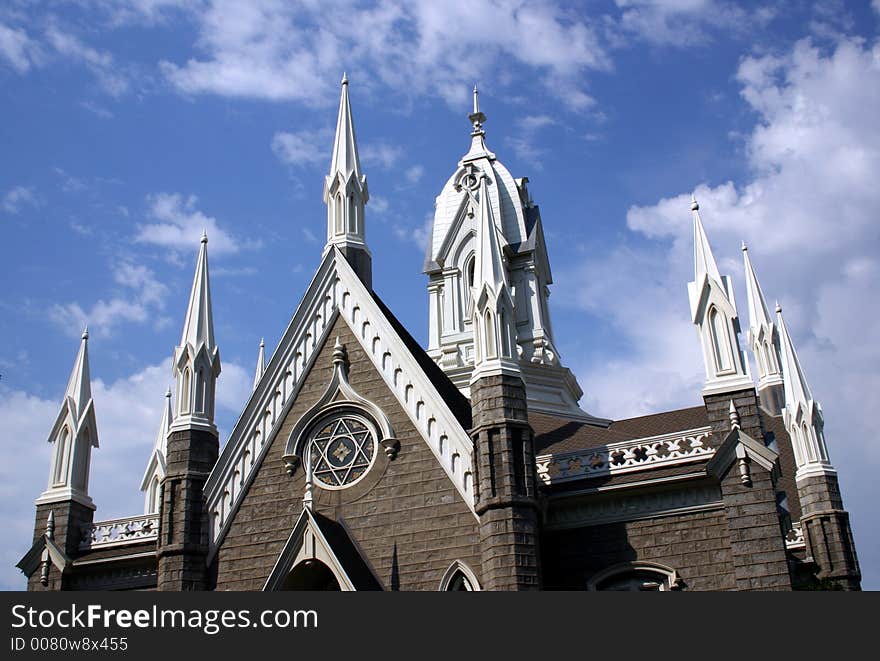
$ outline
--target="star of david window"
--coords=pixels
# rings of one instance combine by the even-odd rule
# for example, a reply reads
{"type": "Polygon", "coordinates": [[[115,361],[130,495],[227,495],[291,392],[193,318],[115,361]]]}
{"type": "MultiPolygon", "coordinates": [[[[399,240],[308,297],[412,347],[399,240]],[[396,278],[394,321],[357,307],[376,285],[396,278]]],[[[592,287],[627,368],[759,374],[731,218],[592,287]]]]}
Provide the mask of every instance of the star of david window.
{"type": "Polygon", "coordinates": [[[357,482],[364,476],[371,466],[376,453],[376,439],[370,425],[362,418],[347,414],[327,420],[317,426],[311,437],[309,447],[309,458],[313,480],[321,487],[329,489],[339,489],[347,487],[357,482]]]}

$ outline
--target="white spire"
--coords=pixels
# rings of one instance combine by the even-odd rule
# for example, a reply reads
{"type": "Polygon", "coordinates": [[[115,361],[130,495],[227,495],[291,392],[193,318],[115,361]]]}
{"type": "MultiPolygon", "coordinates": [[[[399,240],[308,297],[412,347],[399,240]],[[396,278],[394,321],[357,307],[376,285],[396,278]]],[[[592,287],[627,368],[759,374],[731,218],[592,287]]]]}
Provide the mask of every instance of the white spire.
{"type": "Polygon", "coordinates": [[[484,175],[480,178],[479,191],[479,217],[477,228],[474,285],[471,293],[470,312],[474,337],[474,369],[471,375],[471,383],[483,376],[503,372],[520,375],[517,360],[513,313],[513,303],[508,283],[508,276],[503,254],[503,235],[498,229],[494,221],[488,189],[488,177],[484,175]]]}
{"type": "Polygon", "coordinates": [[[693,214],[694,234],[694,259],[695,281],[699,283],[705,275],[710,277],[720,284],[722,279],[719,272],[708,240],[702,223],[699,211],[699,204],[692,195],[691,209],[693,214]]]}
{"type": "Polygon", "coordinates": [[[341,84],[342,88],[333,151],[329,173],[331,177],[341,173],[346,180],[353,173],[359,180],[362,174],[360,165],[356,138],[349,98],[347,74],[343,74],[341,84]]]}
{"type": "Polygon", "coordinates": [[[785,383],[785,396],[787,408],[812,401],[812,394],[806,380],[783,317],[781,307],[777,302],[776,310],[780,336],[780,341],[785,383]]]}
{"type": "Polygon", "coordinates": [[[781,351],[781,359],[784,381],[785,407],[783,413],[783,420],[792,442],[797,467],[796,480],[800,480],[813,475],[830,475],[837,474],[830,461],[824,436],[824,419],[820,403],[814,400],[783,317],[781,308],[777,302],[776,309],[781,351]]]}
{"type": "Polygon", "coordinates": [[[167,438],[173,421],[172,404],[171,398],[172,394],[170,388],[165,393],[165,403],[153,448],[139,489],[145,494],[145,514],[155,513],[159,512],[159,499],[161,482],[164,478],[167,458],[167,438]]]}
{"type": "Polygon", "coordinates": [[[699,203],[692,197],[691,209],[693,213],[694,243],[694,263],[695,279],[688,284],[688,290],[693,322],[697,328],[702,345],[706,379],[703,390],[704,395],[731,392],[748,389],[754,387],[747,362],[739,344],[739,334],[740,330],[733,288],[729,276],[721,276],[719,272],[699,214],[699,203]]]}
{"type": "Polygon", "coordinates": [[[779,414],[784,406],[783,381],[778,336],[775,323],[770,314],[756,274],[752,265],[746,244],[743,242],[742,247],[750,323],[748,335],[748,342],[758,368],[758,390],[762,404],[771,414],[779,414]]]}
{"type": "Polygon", "coordinates": [[[53,444],[52,457],[47,488],[36,502],[40,503],[73,500],[93,508],[93,504],[88,494],[89,473],[91,449],[99,446],[94,404],[91,393],[88,348],[88,330],[84,328],[79,349],[68,382],[60,409],[47,441],[53,444]]]}
{"type": "Polygon", "coordinates": [[[488,177],[484,175],[480,178],[479,195],[479,216],[477,230],[477,246],[474,285],[478,297],[484,286],[489,287],[494,297],[497,297],[508,284],[507,270],[504,263],[502,248],[506,243],[494,220],[488,189],[488,177]]]}
{"type": "Polygon", "coordinates": [[[253,387],[256,388],[265,370],[265,347],[264,340],[261,338],[255,372],[253,387]]]}
{"type": "Polygon", "coordinates": [[[344,74],[342,81],[342,88],[334,144],[329,173],[325,178],[323,199],[327,207],[327,241],[324,254],[333,246],[338,247],[368,288],[371,284],[370,254],[365,239],[365,206],[369,199],[369,194],[366,177],[361,170],[349,97],[348,80],[344,74]]]}
{"type": "Polygon", "coordinates": [[[216,433],[214,422],[214,405],[216,380],[221,370],[220,358],[214,335],[207,252],[208,236],[203,232],[180,344],[175,350],[172,370],[176,383],[176,399],[178,410],[172,425],[176,429],[187,429],[196,428],[216,433]]]}
{"type": "Polygon", "coordinates": [[[765,326],[773,326],[773,321],[770,316],[763,293],[752,265],[749,255],[747,245],[743,241],[742,246],[748,303],[750,318],[750,324],[751,328],[756,329],[765,326]]]}
{"type": "MultiPolygon", "coordinates": [[[[92,399],[90,384],[90,377],[88,353],[88,341],[89,337],[88,328],[85,327],[81,336],[81,344],[71,372],[65,394],[73,403],[75,414],[78,418],[83,412],[92,399]]],[[[97,447],[97,438],[94,443],[97,447]]]]}
{"type": "Polygon", "coordinates": [[[215,346],[208,267],[207,247],[208,241],[207,235],[204,230],[200,242],[200,248],[180,345],[188,345],[197,351],[203,343],[210,352],[215,346]]]}

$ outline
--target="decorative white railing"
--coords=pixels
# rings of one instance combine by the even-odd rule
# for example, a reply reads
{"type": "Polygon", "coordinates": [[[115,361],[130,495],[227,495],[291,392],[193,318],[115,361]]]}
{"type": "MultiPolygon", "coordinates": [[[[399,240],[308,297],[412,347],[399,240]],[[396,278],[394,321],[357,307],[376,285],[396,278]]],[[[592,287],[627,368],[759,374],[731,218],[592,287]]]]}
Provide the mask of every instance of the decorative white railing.
{"type": "Polygon", "coordinates": [[[793,550],[805,548],[806,544],[804,538],[800,521],[793,524],[792,529],[786,534],[785,541],[786,549],[793,550]]]}
{"type": "Polygon", "coordinates": [[[159,518],[158,514],[148,514],[111,520],[96,522],[84,528],[80,545],[80,549],[94,549],[143,542],[158,539],[159,518]]]}
{"type": "Polygon", "coordinates": [[[714,455],[715,449],[708,444],[711,428],[705,427],[663,435],[621,442],[595,448],[559,454],[541,455],[536,458],[538,475],[545,484],[556,484],[573,480],[652,469],[661,465],[668,466],[706,459],[714,455]]]}

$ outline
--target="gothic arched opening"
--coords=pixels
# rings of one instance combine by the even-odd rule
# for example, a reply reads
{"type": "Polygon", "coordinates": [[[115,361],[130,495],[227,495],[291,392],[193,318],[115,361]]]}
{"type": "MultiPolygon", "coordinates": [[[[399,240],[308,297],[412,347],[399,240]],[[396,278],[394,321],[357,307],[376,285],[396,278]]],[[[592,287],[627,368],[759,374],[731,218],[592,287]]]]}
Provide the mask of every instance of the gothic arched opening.
{"type": "Polygon", "coordinates": [[[295,566],[288,575],[281,586],[281,590],[288,591],[341,591],[340,585],[336,577],[327,565],[316,559],[308,559],[295,566]]]}

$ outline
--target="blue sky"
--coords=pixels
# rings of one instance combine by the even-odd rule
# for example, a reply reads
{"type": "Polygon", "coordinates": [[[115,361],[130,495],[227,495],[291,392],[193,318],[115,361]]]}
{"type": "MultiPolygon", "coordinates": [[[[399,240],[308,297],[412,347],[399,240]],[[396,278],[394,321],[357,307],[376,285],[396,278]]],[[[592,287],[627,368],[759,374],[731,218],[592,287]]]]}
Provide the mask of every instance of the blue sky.
{"type": "Polygon", "coordinates": [[[599,416],[622,417],[698,404],[702,377],[699,342],[689,319],[686,284],[692,276],[690,195],[696,193],[720,269],[734,277],[743,326],[748,324],[739,241],[745,240],[768,299],[780,299],[811,387],[824,408],[830,457],[839,470],[867,588],[880,588],[880,539],[873,510],[880,459],[872,415],[880,403],[879,217],[880,207],[880,1],[734,4],[720,0],[625,0],[577,3],[496,1],[235,3],[177,0],[34,2],[11,0],[0,8],[0,208],[4,253],[0,282],[0,415],[6,430],[0,486],[0,588],[21,588],[24,580],[13,566],[27,548],[33,525],[32,500],[44,489],[50,454],[46,437],[55,418],[84,323],[89,323],[92,378],[101,444],[93,457],[91,488],[99,520],[141,512],[139,483],[156,432],[203,227],[208,229],[215,325],[224,365],[218,388],[218,424],[228,434],[249,392],[260,337],[273,349],[318,264],[324,237],[323,177],[328,166],[341,74],[347,70],[361,156],[372,196],[366,211],[376,290],[419,340],[427,340],[427,294],[421,268],[433,201],[469,144],[470,89],[479,82],[488,144],[516,177],[527,176],[544,221],[554,280],[551,307],[559,350],[585,390],[582,407],[599,416]]]}

